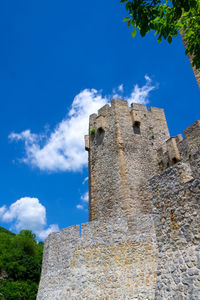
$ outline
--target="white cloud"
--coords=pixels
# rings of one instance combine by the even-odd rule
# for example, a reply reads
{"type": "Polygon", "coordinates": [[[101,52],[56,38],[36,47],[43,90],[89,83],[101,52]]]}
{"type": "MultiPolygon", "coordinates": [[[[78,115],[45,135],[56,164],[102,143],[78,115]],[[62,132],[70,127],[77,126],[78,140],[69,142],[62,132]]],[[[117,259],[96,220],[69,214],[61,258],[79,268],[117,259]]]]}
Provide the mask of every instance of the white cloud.
{"type": "Polygon", "coordinates": [[[89,196],[88,192],[85,192],[83,195],[82,194],[80,200],[82,201],[77,205],[76,206],[77,209],[80,210],[84,210],[86,213],[88,210],[88,206],[89,196]]]}
{"type": "Polygon", "coordinates": [[[11,204],[9,208],[5,206],[0,208],[0,219],[4,222],[11,223],[13,229],[19,231],[23,229],[29,229],[33,231],[40,239],[46,238],[49,233],[59,230],[58,225],[54,224],[45,229],[47,223],[46,216],[46,208],[41,204],[37,198],[24,197],[11,204]]]}
{"type": "Polygon", "coordinates": [[[6,210],[6,206],[5,205],[1,207],[0,208],[0,219],[1,217],[4,213],[6,210]]]}
{"type": "Polygon", "coordinates": [[[102,91],[98,91],[94,89],[86,89],[79,93],[74,99],[69,112],[66,118],[62,120],[50,134],[45,133],[41,134],[34,134],[29,129],[19,133],[11,133],[9,136],[10,140],[20,141],[24,141],[25,145],[25,157],[21,161],[34,167],[37,167],[41,170],[53,172],[58,171],[80,171],[85,166],[87,166],[87,154],[84,148],[84,136],[88,131],[88,119],[90,114],[97,112],[98,109],[109,102],[111,98],[122,98],[126,100],[131,104],[133,102],[145,104],[149,102],[149,93],[157,87],[152,84],[151,80],[146,74],[146,84],[141,88],[136,84],[129,97],[122,97],[122,95],[124,88],[122,84],[118,86],[116,94],[114,89],[113,94],[105,97],[102,95],[102,91]]]}
{"type": "Polygon", "coordinates": [[[76,205],[76,208],[80,210],[83,210],[84,208],[84,206],[80,204],[76,205]]]}
{"type": "Polygon", "coordinates": [[[122,83],[121,85],[118,86],[118,90],[119,92],[123,92],[124,91],[124,87],[122,83]]]}
{"type": "Polygon", "coordinates": [[[68,114],[67,118],[61,121],[50,135],[49,137],[39,134],[37,135],[32,133],[28,130],[24,131],[19,134],[13,133],[10,134],[9,138],[16,141],[23,140],[25,144],[26,157],[22,161],[43,170],[48,171],[76,171],[87,165],[87,154],[84,148],[84,136],[88,131],[88,116],[96,111],[109,101],[101,95],[101,93],[94,89],[88,90],[86,89],[76,96],[73,101],[71,109],[68,114]]]}
{"type": "Polygon", "coordinates": [[[85,177],[82,183],[83,184],[84,184],[88,181],[88,177],[85,177]]]}
{"type": "Polygon", "coordinates": [[[149,93],[153,90],[157,88],[158,88],[158,84],[154,85],[153,86],[151,78],[147,75],[145,75],[146,83],[145,85],[140,88],[137,84],[135,85],[133,90],[130,96],[125,98],[128,101],[129,105],[134,102],[134,103],[145,104],[149,103],[149,93]]]}
{"type": "Polygon", "coordinates": [[[89,198],[88,192],[87,192],[81,196],[81,200],[84,202],[88,202],[89,198]]]}

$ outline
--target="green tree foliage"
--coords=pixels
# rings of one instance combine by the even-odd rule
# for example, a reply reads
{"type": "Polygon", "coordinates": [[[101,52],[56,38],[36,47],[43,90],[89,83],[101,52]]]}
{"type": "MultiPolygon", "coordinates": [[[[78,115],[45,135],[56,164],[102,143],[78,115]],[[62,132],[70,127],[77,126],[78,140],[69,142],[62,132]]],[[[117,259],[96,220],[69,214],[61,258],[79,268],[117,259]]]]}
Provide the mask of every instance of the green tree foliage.
{"type": "Polygon", "coordinates": [[[127,0],[121,0],[120,3],[124,3],[128,12],[128,16],[123,20],[128,22],[128,25],[133,27],[132,37],[136,36],[137,28],[143,38],[149,31],[154,31],[158,38],[158,42],[164,39],[171,43],[173,38],[178,34],[180,29],[182,32],[183,39],[186,45],[186,54],[192,55],[192,65],[199,69],[200,69],[200,0],[127,0]]]}
{"type": "Polygon", "coordinates": [[[31,231],[27,230],[23,230],[18,234],[15,235],[10,232],[6,230],[0,230],[0,300],[32,300],[36,299],[36,297],[40,276],[42,259],[43,249],[43,242],[37,243],[35,236],[31,231]]]}
{"type": "Polygon", "coordinates": [[[14,236],[15,234],[8,230],[0,226],[0,233],[4,233],[3,232],[8,234],[14,236]]]}

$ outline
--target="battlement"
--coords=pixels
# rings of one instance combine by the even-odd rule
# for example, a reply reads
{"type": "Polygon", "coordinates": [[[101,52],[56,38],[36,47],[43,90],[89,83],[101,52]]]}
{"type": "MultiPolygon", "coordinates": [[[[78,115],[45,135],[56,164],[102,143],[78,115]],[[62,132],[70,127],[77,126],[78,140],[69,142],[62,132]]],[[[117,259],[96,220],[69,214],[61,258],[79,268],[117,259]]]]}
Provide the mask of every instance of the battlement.
{"type": "MultiPolygon", "coordinates": [[[[103,130],[104,131],[109,129],[107,121],[111,115],[115,114],[116,110],[125,109],[130,112],[131,120],[130,126],[134,127],[135,126],[139,127],[142,125],[145,131],[145,123],[149,123],[152,119],[152,124],[151,129],[153,132],[153,127],[159,127],[159,120],[164,120],[166,123],[165,117],[164,110],[159,108],[151,107],[147,110],[147,106],[145,105],[134,103],[131,104],[131,107],[128,107],[128,102],[120,99],[113,99],[111,102],[111,107],[108,103],[100,109],[99,109],[97,114],[90,115],[89,122],[89,132],[93,132],[93,138],[96,131],[97,135],[99,130],[103,130]]],[[[85,148],[89,152],[89,147],[88,141],[90,134],[84,138],[86,139],[85,148]]]]}
{"type": "Polygon", "coordinates": [[[158,158],[158,163],[160,167],[160,171],[167,168],[172,165],[180,161],[184,161],[186,162],[191,160],[192,155],[198,151],[200,147],[200,121],[198,120],[191,125],[186,129],[184,131],[185,136],[184,140],[181,134],[180,134],[175,137],[172,137],[167,140],[157,152],[158,158]]]}
{"type": "Polygon", "coordinates": [[[135,239],[139,238],[139,235],[145,233],[147,234],[152,232],[153,228],[152,229],[153,221],[151,215],[140,215],[136,216],[132,215],[131,217],[118,218],[114,218],[107,221],[108,222],[103,222],[100,220],[87,223],[83,223],[79,225],[74,225],[59,231],[51,233],[47,238],[46,241],[48,241],[50,247],[54,248],[55,245],[60,245],[61,246],[63,241],[64,242],[69,244],[74,243],[78,243],[82,241],[90,244],[91,240],[95,243],[99,242],[99,239],[103,239],[101,240],[109,243],[119,239],[119,236],[121,236],[121,242],[123,239],[123,232],[126,236],[129,235],[134,236],[135,239]]]}

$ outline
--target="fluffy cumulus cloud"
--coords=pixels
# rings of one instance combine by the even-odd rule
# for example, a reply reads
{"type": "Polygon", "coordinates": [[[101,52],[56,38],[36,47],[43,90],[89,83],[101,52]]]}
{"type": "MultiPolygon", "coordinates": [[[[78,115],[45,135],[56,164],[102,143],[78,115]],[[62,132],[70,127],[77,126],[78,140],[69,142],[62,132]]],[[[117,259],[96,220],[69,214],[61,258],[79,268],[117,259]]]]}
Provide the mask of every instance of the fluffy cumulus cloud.
{"type": "Polygon", "coordinates": [[[38,134],[32,133],[29,129],[19,133],[11,133],[8,138],[13,141],[23,141],[25,145],[25,157],[21,159],[21,161],[32,166],[40,169],[40,170],[53,172],[58,171],[80,171],[83,167],[87,165],[87,154],[84,149],[84,135],[88,133],[88,118],[91,113],[96,113],[99,108],[108,103],[109,103],[111,98],[121,98],[128,101],[129,105],[133,102],[144,104],[148,103],[149,99],[149,93],[156,88],[151,79],[147,75],[145,76],[146,82],[144,86],[140,87],[136,84],[128,97],[124,95],[124,88],[123,84],[119,85],[117,89],[113,91],[112,95],[108,96],[103,96],[102,91],[98,91],[94,89],[86,89],[80,92],[74,99],[69,112],[66,118],[62,120],[50,134],[38,134]]]}
{"type": "Polygon", "coordinates": [[[24,229],[29,229],[33,231],[37,235],[39,239],[44,239],[52,232],[59,230],[58,225],[53,224],[47,227],[46,212],[46,208],[41,204],[37,198],[25,197],[21,198],[12,204],[7,208],[5,205],[0,208],[0,219],[2,222],[11,223],[11,228],[17,231],[24,229]]]}
{"type": "Polygon", "coordinates": [[[89,90],[87,88],[75,97],[70,110],[66,119],[62,120],[57,126],[50,136],[46,136],[43,134],[33,134],[30,130],[26,130],[18,134],[14,133],[10,134],[9,139],[19,141],[25,141],[25,149],[26,155],[23,159],[23,162],[47,171],[75,171],[80,170],[83,166],[87,165],[87,154],[84,149],[84,136],[87,132],[88,126],[88,116],[98,110],[99,108],[107,103],[107,99],[102,96],[101,93],[94,89],[89,90]]]}

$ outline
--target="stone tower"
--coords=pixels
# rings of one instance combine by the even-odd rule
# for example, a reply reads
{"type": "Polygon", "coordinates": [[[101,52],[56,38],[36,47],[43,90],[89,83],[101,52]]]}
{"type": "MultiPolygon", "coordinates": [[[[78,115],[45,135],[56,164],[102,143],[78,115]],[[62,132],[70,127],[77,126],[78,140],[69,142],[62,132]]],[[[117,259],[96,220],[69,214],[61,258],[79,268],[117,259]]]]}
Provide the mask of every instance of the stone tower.
{"type": "Polygon", "coordinates": [[[107,105],[101,108],[98,113],[90,116],[89,135],[85,136],[85,142],[86,149],[89,153],[89,191],[90,196],[89,207],[89,223],[72,226],[49,235],[45,241],[42,272],[37,300],[111,300],[115,299],[124,300],[200,300],[200,141],[200,121],[196,121],[184,131],[185,139],[180,135],[170,138],[163,110],[156,108],[151,108],[147,111],[146,106],[134,104],[129,108],[126,101],[116,99],[111,101],[111,106],[107,105]]]}
{"type": "Polygon", "coordinates": [[[106,105],[98,111],[98,115],[94,114],[90,116],[89,127],[90,135],[85,137],[86,141],[86,148],[89,152],[89,221],[102,219],[107,220],[114,217],[128,216],[134,214],[147,214],[151,212],[151,207],[146,188],[147,180],[158,173],[159,167],[157,161],[157,154],[156,150],[169,138],[169,133],[163,109],[154,108],[152,107],[147,111],[146,105],[137,104],[133,104],[130,109],[127,102],[122,100],[115,99],[111,101],[111,106],[106,105]]]}

